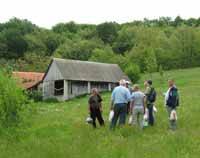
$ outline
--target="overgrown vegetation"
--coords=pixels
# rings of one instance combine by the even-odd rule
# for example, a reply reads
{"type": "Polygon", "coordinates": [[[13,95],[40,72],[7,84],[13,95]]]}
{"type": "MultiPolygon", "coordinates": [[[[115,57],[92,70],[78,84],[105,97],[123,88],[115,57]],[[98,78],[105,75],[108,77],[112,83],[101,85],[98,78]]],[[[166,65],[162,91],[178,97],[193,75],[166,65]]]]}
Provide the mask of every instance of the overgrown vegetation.
{"type": "Polygon", "coordinates": [[[119,24],[112,22],[108,22],[97,25],[77,24],[73,22],[65,23],[59,23],[48,30],[37,26],[26,20],[22,20],[14,18],[7,22],[0,24],[0,66],[11,66],[14,70],[23,71],[39,71],[44,72],[49,64],[50,58],[55,57],[83,60],[89,60],[102,62],[115,63],[119,64],[123,70],[133,74],[128,71],[132,64],[138,65],[141,72],[146,72],[151,73],[159,70],[159,65],[164,70],[193,67],[200,66],[200,19],[193,19],[193,18],[185,20],[180,17],[178,17],[173,20],[168,17],[161,17],[163,18],[152,20],[145,19],[142,21],[134,21],[129,23],[119,24]]]}
{"type": "MultiPolygon", "coordinates": [[[[200,138],[199,134],[200,130],[199,100],[200,92],[200,84],[199,80],[200,72],[200,68],[195,68],[193,69],[171,71],[166,71],[165,74],[171,78],[174,78],[180,93],[180,106],[178,109],[178,128],[176,132],[171,132],[168,128],[168,121],[166,109],[163,105],[164,98],[161,94],[167,90],[167,78],[161,83],[160,81],[161,77],[159,73],[152,73],[153,82],[158,95],[156,105],[158,112],[155,116],[156,120],[156,123],[154,127],[147,128],[142,131],[136,127],[131,127],[127,125],[123,128],[110,131],[109,128],[108,116],[110,108],[110,93],[102,93],[103,103],[103,115],[106,123],[106,127],[94,129],[84,122],[88,114],[88,106],[87,104],[88,96],[78,98],[65,102],[41,102],[33,103],[37,110],[37,113],[30,115],[26,120],[31,123],[28,128],[23,128],[20,132],[16,132],[9,135],[0,135],[0,158],[40,158],[53,158],[57,157],[62,158],[131,158],[192,158],[198,158],[200,154],[200,138]],[[18,135],[17,139],[13,136],[18,135]]],[[[144,75],[139,83],[142,89],[144,80],[149,78],[149,74],[144,75]]]]}
{"type": "Polygon", "coordinates": [[[26,107],[28,102],[27,103],[27,99],[23,92],[21,88],[18,87],[15,81],[15,80],[12,79],[9,74],[1,70],[0,71],[0,129],[2,125],[4,127],[8,127],[17,126],[19,122],[20,124],[21,118],[22,118],[21,113],[26,107]]]}

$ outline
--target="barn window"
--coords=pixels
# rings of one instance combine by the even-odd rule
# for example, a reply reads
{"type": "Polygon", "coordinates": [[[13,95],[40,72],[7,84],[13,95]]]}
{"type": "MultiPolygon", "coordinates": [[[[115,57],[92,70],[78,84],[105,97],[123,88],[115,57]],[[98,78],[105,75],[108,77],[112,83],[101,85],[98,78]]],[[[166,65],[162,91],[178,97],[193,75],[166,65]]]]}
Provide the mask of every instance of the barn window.
{"type": "Polygon", "coordinates": [[[54,94],[56,96],[65,94],[64,93],[64,80],[57,80],[56,82],[55,80],[54,94]]]}

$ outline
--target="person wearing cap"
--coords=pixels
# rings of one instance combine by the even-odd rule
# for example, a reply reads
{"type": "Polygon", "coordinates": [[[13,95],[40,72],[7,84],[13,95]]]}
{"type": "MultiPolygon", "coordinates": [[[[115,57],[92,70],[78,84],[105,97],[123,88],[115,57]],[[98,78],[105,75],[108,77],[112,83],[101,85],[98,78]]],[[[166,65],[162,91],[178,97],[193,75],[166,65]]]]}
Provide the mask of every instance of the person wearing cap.
{"type": "Polygon", "coordinates": [[[152,126],[154,125],[154,121],[153,108],[155,100],[153,101],[150,99],[152,95],[152,92],[155,90],[152,85],[152,80],[146,80],[144,83],[145,89],[146,103],[148,111],[148,124],[152,126]]]}
{"type": "Polygon", "coordinates": [[[120,126],[125,124],[126,119],[127,105],[128,101],[129,101],[131,96],[129,91],[126,87],[126,81],[122,79],[122,80],[119,81],[119,86],[115,87],[115,88],[112,93],[111,100],[111,107],[110,109],[114,111],[114,115],[111,122],[110,127],[112,129],[113,129],[117,126],[116,125],[119,118],[119,124],[120,126]]]}
{"type": "Polygon", "coordinates": [[[138,86],[137,84],[133,86],[133,92],[131,96],[131,105],[132,121],[132,125],[135,125],[137,124],[141,127],[139,128],[143,128],[143,120],[145,109],[145,95],[144,93],[140,91],[139,84],[138,86]]]}

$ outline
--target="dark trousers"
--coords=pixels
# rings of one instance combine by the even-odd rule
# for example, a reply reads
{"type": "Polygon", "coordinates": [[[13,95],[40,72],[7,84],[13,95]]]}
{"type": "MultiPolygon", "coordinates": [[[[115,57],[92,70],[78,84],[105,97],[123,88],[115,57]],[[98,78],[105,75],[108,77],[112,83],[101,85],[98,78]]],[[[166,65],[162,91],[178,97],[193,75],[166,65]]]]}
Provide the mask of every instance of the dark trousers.
{"type": "Polygon", "coordinates": [[[90,108],[90,113],[91,111],[90,115],[93,121],[92,122],[93,127],[96,128],[96,117],[98,121],[101,127],[102,126],[104,125],[104,121],[100,110],[99,108],[90,108]]]}
{"type": "Polygon", "coordinates": [[[149,116],[148,121],[149,125],[153,126],[154,125],[154,121],[153,108],[153,104],[151,104],[147,105],[147,106],[149,114],[149,116]]]}
{"type": "Polygon", "coordinates": [[[127,105],[127,114],[129,114],[130,110],[130,102],[128,102],[127,105]]]}
{"type": "Polygon", "coordinates": [[[119,117],[119,125],[124,125],[126,120],[127,106],[127,104],[125,103],[121,103],[119,104],[115,104],[114,107],[114,116],[111,122],[110,128],[112,129],[115,128],[119,117]]]}

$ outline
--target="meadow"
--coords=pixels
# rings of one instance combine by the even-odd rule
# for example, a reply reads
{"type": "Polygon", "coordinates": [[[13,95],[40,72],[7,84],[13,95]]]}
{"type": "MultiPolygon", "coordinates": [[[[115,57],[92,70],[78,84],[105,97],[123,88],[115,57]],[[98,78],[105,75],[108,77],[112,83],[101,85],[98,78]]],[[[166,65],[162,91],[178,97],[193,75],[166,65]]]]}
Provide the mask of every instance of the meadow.
{"type": "MultiPolygon", "coordinates": [[[[93,129],[90,125],[86,124],[85,120],[88,115],[87,106],[87,102],[88,96],[78,98],[68,101],[59,103],[55,102],[44,102],[34,103],[34,109],[31,115],[27,116],[25,123],[16,129],[9,129],[6,131],[0,131],[0,158],[199,158],[200,152],[200,103],[199,99],[200,95],[200,68],[194,68],[190,69],[178,70],[164,72],[165,77],[161,77],[158,73],[152,74],[153,82],[158,94],[158,98],[156,102],[156,106],[158,110],[156,114],[156,123],[154,127],[149,127],[142,130],[136,127],[127,125],[123,128],[118,128],[114,131],[110,131],[109,128],[108,116],[110,104],[110,93],[103,93],[103,115],[106,122],[106,126],[102,128],[93,129]],[[164,105],[164,99],[162,95],[167,89],[167,85],[166,78],[174,78],[179,89],[181,99],[179,108],[178,109],[178,127],[177,131],[173,132],[168,129],[168,123],[167,114],[164,105]]],[[[143,75],[139,85],[143,88],[143,81],[149,77],[149,75],[143,75]]]]}

